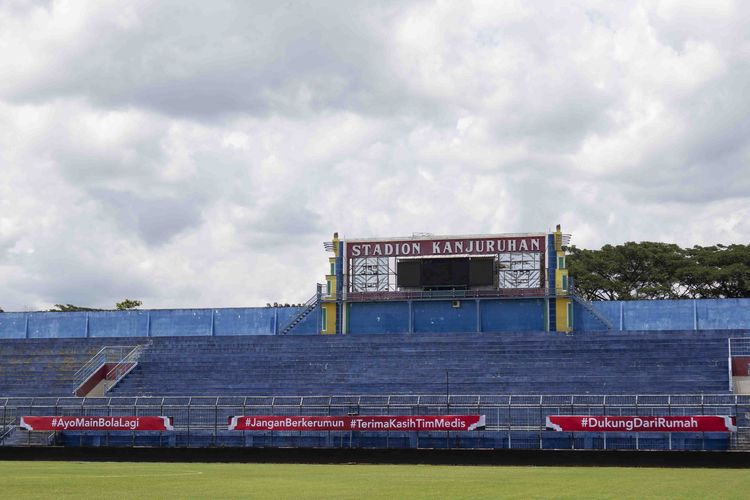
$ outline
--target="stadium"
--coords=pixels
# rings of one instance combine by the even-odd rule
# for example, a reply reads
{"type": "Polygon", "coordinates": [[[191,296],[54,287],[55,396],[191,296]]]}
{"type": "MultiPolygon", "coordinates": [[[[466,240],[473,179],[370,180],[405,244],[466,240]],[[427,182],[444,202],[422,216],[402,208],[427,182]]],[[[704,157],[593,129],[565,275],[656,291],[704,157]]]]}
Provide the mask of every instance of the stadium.
{"type": "Polygon", "coordinates": [[[311,299],[295,307],[273,307],[70,312],[7,312],[0,315],[0,447],[20,453],[43,450],[211,450],[277,451],[343,450],[400,451],[417,455],[433,451],[534,450],[541,456],[561,450],[572,452],[710,452],[711,458],[747,450],[750,445],[750,393],[746,390],[750,360],[750,299],[722,299],[589,302],[579,295],[565,263],[571,237],[558,228],[550,233],[438,236],[421,234],[403,238],[343,239],[336,234],[324,245],[330,269],[323,284],[311,285],[311,299]]]}

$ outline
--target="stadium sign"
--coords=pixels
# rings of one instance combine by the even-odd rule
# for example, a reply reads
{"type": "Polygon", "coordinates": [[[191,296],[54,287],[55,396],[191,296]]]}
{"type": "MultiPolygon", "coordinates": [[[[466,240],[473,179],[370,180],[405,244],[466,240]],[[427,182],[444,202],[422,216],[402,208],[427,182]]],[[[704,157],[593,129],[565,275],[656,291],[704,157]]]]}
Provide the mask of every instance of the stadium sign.
{"type": "Polygon", "coordinates": [[[456,239],[395,240],[391,241],[347,241],[347,255],[353,258],[372,257],[430,256],[467,255],[481,255],[518,252],[544,252],[544,235],[537,236],[464,238],[456,239]]]}
{"type": "Polygon", "coordinates": [[[485,425],[485,415],[431,415],[427,416],[238,416],[228,417],[228,430],[257,431],[409,431],[469,431],[483,429],[485,425]]]}
{"type": "Polygon", "coordinates": [[[172,417],[160,416],[23,416],[20,420],[20,427],[29,431],[173,431],[172,417]]]}
{"type": "Polygon", "coordinates": [[[737,432],[735,417],[723,416],[592,416],[576,416],[559,415],[546,417],[546,429],[565,432],[737,432]]]}

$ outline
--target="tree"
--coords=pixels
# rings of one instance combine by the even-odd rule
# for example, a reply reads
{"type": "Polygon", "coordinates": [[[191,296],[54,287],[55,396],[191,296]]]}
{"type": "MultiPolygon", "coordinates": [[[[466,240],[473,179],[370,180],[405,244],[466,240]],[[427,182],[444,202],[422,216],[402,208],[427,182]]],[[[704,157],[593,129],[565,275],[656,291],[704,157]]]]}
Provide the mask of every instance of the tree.
{"type": "Polygon", "coordinates": [[[578,293],[588,300],[618,300],[704,298],[750,297],[750,245],[740,245],[682,248],[673,244],[650,242],[629,242],[618,246],[606,245],[599,250],[588,250],[571,247],[568,260],[570,272],[578,293]]]}
{"type": "Polygon", "coordinates": [[[116,310],[131,310],[136,308],[142,305],[142,301],[138,300],[126,299],[116,304],[116,310]]]}
{"type": "Polygon", "coordinates": [[[72,305],[73,304],[55,304],[54,308],[50,309],[50,312],[68,312],[89,311],[101,311],[101,309],[90,308],[72,305]]]}
{"type": "Polygon", "coordinates": [[[684,269],[680,277],[685,287],[689,288],[694,297],[711,298],[733,298],[750,297],[750,245],[717,245],[708,247],[695,246],[687,251],[691,266],[684,269]]]}

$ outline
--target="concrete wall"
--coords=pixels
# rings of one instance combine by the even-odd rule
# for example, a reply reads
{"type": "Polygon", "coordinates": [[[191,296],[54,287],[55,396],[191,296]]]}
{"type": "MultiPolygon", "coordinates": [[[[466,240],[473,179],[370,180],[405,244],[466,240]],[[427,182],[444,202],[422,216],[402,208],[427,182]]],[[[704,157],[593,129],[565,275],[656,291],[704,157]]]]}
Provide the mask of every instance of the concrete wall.
{"type": "Polygon", "coordinates": [[[546,302],[542,299],[528,299],[526,300],[494,300],[480,301],[482,326],[482,331],[487,332],[520,331],[545,331],[545,310],[546,302]]]}
{"type": "Polygon", "coordinates": [[[477,311],[476,302],[472,300],[457,300],[454,307],[453,301],[446,301],[418,301],[413,303],[413,332],[469,332],[476,331],[477,325],[477,311]]]}
{"type": "MultiPolygon", "coordinates": [[[[750,329],[750,299],[697,299],[695,300],[652,300],[630,301],[597,301],[592,304],[599,312],[610,320],[616,330],[703,330],[750,329]]],[[[574,305],[574,330],[601,330],[605,327],[579,304],[574,305]]]]}
{"type": "MultiPolygon", "coordinates": [[[[0,339],[47,338],[84,338],[129,337],[261,335],[273,335],[298,313],[302,308],[291,307],[287,308],[243,308],[152,310],[85,312],[20,312],[0,313],[0,339]]],[[[293,330],[292,335],[316,334],[318,317],[314,310],[293,330]]]]}
{"type": "MultiPolygon", "coordinates": [[[[21,312],[0,313],[0,339],[47,338],[198,336],[257,335],[273,335],[298,312],[300,308],[222,308],[54,313],[46,312],[25,313],[21,312]]],[[[469,332],[544,331],[545,303],[542,299],[482,300],[460,300],[458,308],[450,300],[353,303],[349,307],[348,331],[355,334],[421,332],[469,332]]],[[[594,307],[610,319],[616,330],[681,330],[750,329],[750,299],[704,299],[705,300],[613,301],[593,302],[594,307]]],[[[575,330],[601,330],[605,327],[582,307],[575,303],[573,323],[575,330]]],[[[294,335],[315,334],[319,332],[319,315],[314,311],[292,331],[294,335]]]]}
{"type": "Polygon", "coordinates": [[[352,303],[349,305],[348,324],[348,331],[352,332],[366,334],[387,333],[401,333],[410,331],[409,304],[406,302],[368,302],[364,303],[352,303]]]}
{"type": "Polygon", "coordinates": [[[349,309],[348,333],[356,334],[446,332],[478,332],[529,331],[544,331],[545,302],[541,299],[485,300],[466,299],[457,301],[447,300],[425,301],[410,301],[350,303],[349,309]]]}

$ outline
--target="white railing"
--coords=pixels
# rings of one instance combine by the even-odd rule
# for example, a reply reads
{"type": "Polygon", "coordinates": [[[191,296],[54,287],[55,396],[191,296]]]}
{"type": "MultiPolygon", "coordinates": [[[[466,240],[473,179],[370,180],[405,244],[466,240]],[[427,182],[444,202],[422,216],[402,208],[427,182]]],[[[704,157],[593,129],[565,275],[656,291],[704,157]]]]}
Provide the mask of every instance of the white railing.
{"type": "MultiPolygon", "coordinates": [[[[697,449],[708,449],[705,441],[725,440],[726,449],[744,449],[746,437],[750,431],[747,415],[750,411],[750,396],[723,394],[642,395],[392,395],[313,396],[278,396],[152,397],[58,398],[35,398],[38,402],[14,398],[0,398],[0,413],[15,422],[23,415],[111,416],[122,415],[166,415],[172,417],[175,431],[182,433],[183,443],[175,446],[257,446],[244,440],[253,432],[242,433],[241,442],[219,431],[226,430],[228,416],[246,415],[329,416],[357,415],[368,416],[477,414],[486,416],[486,427],[476,432],[478,436],[487,437],[494,448],[545,448],[544,442],[552,438],[551,445],[560,447],[560,436],[567,440],[562,444],[562,448],[609,449],[673,449],[673,434],[664,433],[652,438],[636,432],[624,438],[603,433],[596,438],[603,440],[603,445],[579,443],[570,435],[552,432],[546,428],[546,416],[558,415],[657,416],[692,415],[717,415],[735,417],[738,431],[719,438],[701,435],[702,443],[697,449]],[[630,444],[616,443],[625,439],[630,444]]],[[[324,433],[324,437],[313,446],[330,447],[360,447],[365,445],[350,443],[351,434],[324,433]]],[[[260,446],[274,446],[274,435],[282,439],[277,446],[295,446],[295,437],[268,431],[259,431],[264,436],[260,446]]],[[[422,436],[427,439],[422,446],[418,437],[408,447],[433,447],[436,437],[422,436]]],[[[133,446],[156,446],[153,442],[146,445],[134,431],[130,434],[133,446]]],[[[453,432],[444,434],[446,447],[458,446],[453,432]]],[[[381,446],[388,447],[388,437],[379,436],[381,446]]],[[[686,445],[682,441],[674,449],[682,449],[686,445]]],[[[299,447],[310,446],[300,440],[299,447]]]]}
{"type": "MultiPolygon", "coordinates": [[[[109,362],[117,364],[106,374],[108,378],[114,370],[120,370],[114,373],[117,374],[121,372],[123,363],[127,360],[136,359],[132,363],[136,363],[144,347],[143,345],[129,346],[105,346],[77,371],[73,377],[75,386],[74,395],[84,385],[87,380],[105,365],[109,362]]],[[[129,370],[125,371],[118,379],[127,374],[133,367],[132,365],[129,370]]]]}
{"type": "Polygon", "coordinates": [[[145,347],[144,345],[139,345],[134,348],[107,373],[105,378],[107,381],[107,388],[105,392],[113,387],[123,378],[135,368],[145,347]]]}
{"type": "MultiPolygon", "coordinates": [[[[585,407],[660,407],[733,406],[737,405],[750,406],[750,395],[720,393],[716,394],[690,394],[590,395],[586,394],[548,395],[501,395],[452,394],[448,397],[444,394],[402,395],[398,394],[362,395],[255,396],[210,395],[192,396],[140,396],[78,397],[0,397],[0,408],[60,407],[71,408],[81,406],[91,406],[94,401],[100,406],[134,407],[141,406],[190,406],[205,407],[248,406],[305,407],[324,406],[341,407],[355,404],[363,407],[398,406],[445,406],[447,400],[449,405],[457,407],[465,406],[558,407],[562,406],[585,407]]],[[[0,409],[0,419],[4,413],[0,409]]]]}
{"type": "Polygon", "coordinates": [[[750,356],[750,338],[744,337],[740,338],[729,338],[728,341],[729,356],[750,356]]]}
{"type": "Polygon", "coordinates": [[[313,311],[320,301],[321,295],[321,285],[318,283],[316,294],[306,301],[299,312],[288,321],[282,328],[278,330],[278,335],[286,335],[305,318],[313,311]]]}
{"type": "Polygon", "coordinates": [[[2,433],[0,433],[0,446],[5,441],[10,434],[12,434],[16,427],[11,425],[10,427],[4,428],[2,433]]]}

